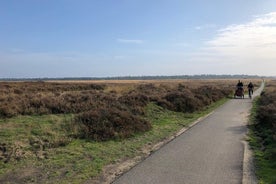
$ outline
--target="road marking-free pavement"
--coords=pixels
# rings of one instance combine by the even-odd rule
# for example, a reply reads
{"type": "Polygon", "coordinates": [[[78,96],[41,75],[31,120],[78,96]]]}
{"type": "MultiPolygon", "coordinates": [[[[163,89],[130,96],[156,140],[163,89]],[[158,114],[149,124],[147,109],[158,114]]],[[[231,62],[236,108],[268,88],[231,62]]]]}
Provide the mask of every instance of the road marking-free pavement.
{"type": "MultiPolygon", "coordinates": [[[[245,96],[245,99],[232,99],[214,111],[211,115],[204,119],[172,141],[154,153],[113,182],[115,184],[241,184],[243,180],[243,168],[244,146],[243,142],[247,131],[247,125],[249,112],[252,106],[252,100],[245,96]]],[[[253,96],[259,95],[264,85],[264,84],[255,92],[253,96]]]]}

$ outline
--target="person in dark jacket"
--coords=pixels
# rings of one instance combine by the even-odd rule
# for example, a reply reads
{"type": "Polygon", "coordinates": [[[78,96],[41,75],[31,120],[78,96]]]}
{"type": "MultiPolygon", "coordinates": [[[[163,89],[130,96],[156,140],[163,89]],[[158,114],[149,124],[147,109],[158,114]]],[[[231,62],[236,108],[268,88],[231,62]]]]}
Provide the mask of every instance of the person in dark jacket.
{"type": "Polygon", "coordinates": [[[239,80],[237,84],[237,89],[243,89],[243,83],[239,80]]]}
{"type": "Polygon", "coordinates": [[[249,91],[250,90],[251,90],[253,95],[253,92],[254,86],[252,82],[250,82],[247,87],[249,91]]]}

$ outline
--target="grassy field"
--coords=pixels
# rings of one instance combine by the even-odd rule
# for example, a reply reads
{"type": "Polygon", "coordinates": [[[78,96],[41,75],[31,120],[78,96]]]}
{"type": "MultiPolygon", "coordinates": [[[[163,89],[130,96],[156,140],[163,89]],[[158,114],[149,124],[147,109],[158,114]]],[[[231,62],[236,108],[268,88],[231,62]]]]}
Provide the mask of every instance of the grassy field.
{"type": "Polygon", "coordinates": [[[22,82],[16,83],[0,83],[0,116],[0,183],[80,183],[102,181],[106,180],[102,176],[107,166],[138,156],[145,156],[145,148],[149,149],[159,142],[171,136],[181,129],[224,102],[231,93],[236,84],[236,80],[217,80],[173,81],[164,81],[120,82],[96,83],[84,82],[70,83],[35,82],[29,83],[22,82]]]}
{"type": "Polygon", "coordinates": [[[256,173],[259,180],[259,183],[264,184],[276,184],[276,115],[276,80],[272,80],[267,83],[265,88],[265,92],[261,96],[261,97],[256,100],[254,106],[252,110],[250,129],[250,136],[249,141],[250,145],[254,152],[255,163],[256,167],[256,173]]]}

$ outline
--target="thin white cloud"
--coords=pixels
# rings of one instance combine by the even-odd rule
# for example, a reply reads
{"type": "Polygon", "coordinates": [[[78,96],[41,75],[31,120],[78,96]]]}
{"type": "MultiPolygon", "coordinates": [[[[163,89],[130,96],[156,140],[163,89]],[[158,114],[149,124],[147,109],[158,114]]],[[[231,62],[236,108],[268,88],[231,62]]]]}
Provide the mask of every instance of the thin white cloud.
{"type": "Polygon", "coordinates": [[[217,34],[213,39],[206,42],[204,48],[200,51],[191,55],[191,60],[201,61],[202,63],[206,63],[206,70],[211,63],[215,64],[216,68],[225,73],[231,73],[234,71],[239,71],[239,73],[266,75],[275,75],[276,63],[276,11],[271,13],[254,17],[252,21],[243,24],[231,25],[219,30],[217,34]]]}
{"type": "Polygon", "coordinates": [[[15,53],[20,53],[24,52],[24,49],[16,48],[12,48],[11,50],[10,48],[10,52],[15,53]]]}
{"type": "Polygon", "coordinates": [[[191,46],[191,44],[186,42],[177,42],[179,43],[174,43],[173,46],[182,47],[187,47],[191,46]]]}
{"type": "Polygon", "coordinates": [[[214,28],[218,27],[214,24],[203,24],[205,25],[200,25],[195,27],[196,30],[200,30],[214,28]]]}
{"type": "Polygon", "coordinates": [[[129,56],[123,55],[116,55],[112,57],[116,60],[124,60],[129,56]]]}
{"type": "Polygon", "coordinates": [[[270,58],[276,59],[276,54],[275,50],[276,42],[276,12],[261,16],[250,22],[246,24],[237,25],[233,25],[229,26],[224,29],[219,30],[217,37],[207,43],[208,48],[211,50],[216,51],[221,54],[228,55],[234,55],[249,58],[261,58],[265,59],[270,58]]]}
{"type": "Polygon", "coordinates": [[[140,44],[144,43],[144,40],[136,39],[125,39],[119,38],[118,37],[117,42],[124,43],[136,44],[140,44]]]}

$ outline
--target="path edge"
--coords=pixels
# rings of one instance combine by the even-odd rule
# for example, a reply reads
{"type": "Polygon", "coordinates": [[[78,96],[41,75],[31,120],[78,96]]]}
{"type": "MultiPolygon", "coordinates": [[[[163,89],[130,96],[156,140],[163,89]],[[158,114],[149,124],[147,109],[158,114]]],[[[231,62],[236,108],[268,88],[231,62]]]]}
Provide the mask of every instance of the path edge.
{"type": "Polygon", "coordinates": [[[243,167],[243,173],[242,184],[258,184],[258,181],[256,176],[255,173],[254,161],[252,149],[251,151],[249,144],[247,140],[246,140],[244,141],[243,142],[244,146],[244,150],[243,167]]]}
{"type": "MultiPolygon", "coordinates": [[[[217,108],[205,115],[200,117],[186,127],[183,127],[182,129],[175,133],[171,136],[153,145],[144,146],[148,148],[142,152],[142,154],[130,159],[119,161],[118,163],[106,166],[106,168],[104,168],[103,174],[98,178],[96,178],[86,182],[87,183],[104,184],[108,184],[112,183],[121,176],[132,169],[134,167],[160,149],[164,146],[172,141],[176,138],[183,134],[183,133],[187,131],[197,124],[211,115],[215,112],[217,108]]],[[[227,100],[226,102],[221,105],[221,106],[227,104],[227,100]]]]}
{"type": "MultiPolygon", "coordinates": [[[[241,142],[244,144],[244,152],[243,163],[242,184],[258,184],[258,180],[256,175],[255,168],[253,152],[250,148],[249,141],[248,143],[247,137],[248,139],[249,130],[248,126],[250,122],[249,121],[249,117],[246,125],[247,127],[246,137],[245,135],[245,140],[241,142]]],[[[261,85],[258,89],[259,93],[258,91],[257,96],[255,91],[255,93],[252,100],[258,96],[260,95],[260,94],[264,89],[265,81],[263,80],[261,85]]]]}

